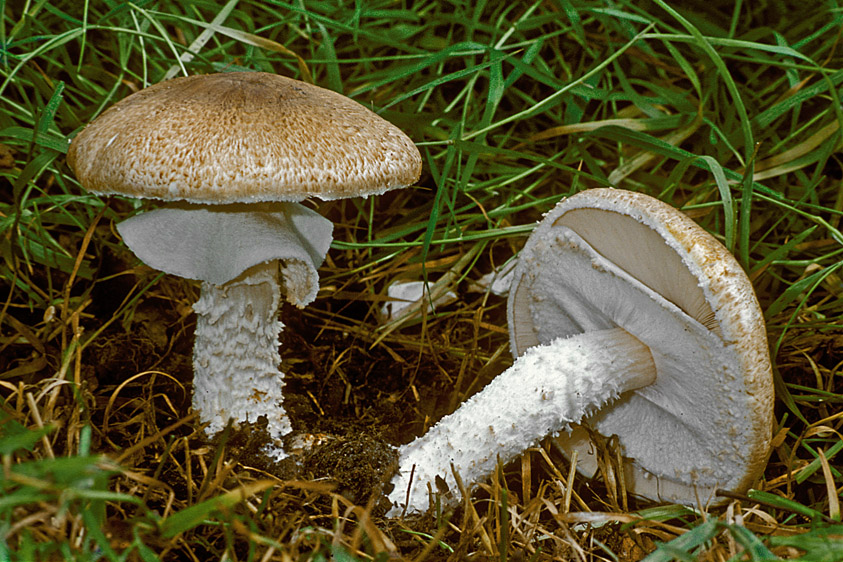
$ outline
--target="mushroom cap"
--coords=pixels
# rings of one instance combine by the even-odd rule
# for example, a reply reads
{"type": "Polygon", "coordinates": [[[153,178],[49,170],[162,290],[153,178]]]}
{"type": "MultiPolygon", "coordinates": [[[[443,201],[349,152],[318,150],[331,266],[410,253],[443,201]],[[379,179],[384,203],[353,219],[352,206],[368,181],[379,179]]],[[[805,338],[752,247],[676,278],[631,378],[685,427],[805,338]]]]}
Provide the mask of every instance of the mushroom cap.
{"type": "MultiPolygon", "coordinates": [[[[748,278],[733,256],[714,238],[685,215],[661,201],[639,193],[609,188],[586,190],[564,200],[542,220],[520,254],[509,297],[508,310],[511,350],[517,358],[528,348],[558,338],[609,327],[621,327],[650,347],[657,369],[656,382],[624,396],[586,419],[570,433],[558,435],[554,442],[568,455],[577,450],[579,470],[590,477],[598,466],[588,429],[606,436],[617,435],[624,459],[627,491],[644,497],[693,505],[712,503],[717,487],[740,492],[751,486],[764,468],[770,446],[773,417],[773,382],[762,313],[748,278]],[[560,271],[553,266],[554,252],[567,251],[564,244],[549,241],[573,236],[583,240],[596,252],[686,318],[694,330],[666,329],[666,323],[648,313],[612,316],[612,307],[604,304],[589,285],[577,282],[577,271],[560,271]],[[672,348],[679,341],[699,346],[694,350],[672,348]]],[[[607,301],[621,302],[624,297],[613,294],[607,301]]]]}
{"type": "Polygon", "coordinates": [[[234,72],[177,78],[150,86],[119,101],[94,120],[73,139],[66,159],[84,188],[95,193],[207,203],[299,201],[312,196],[327,200],[376,194],[415,183],[421,171],[421,156],[412,141],[399,129],[360,104],[333,91],[282,76],[259,72],[234,72]]]}

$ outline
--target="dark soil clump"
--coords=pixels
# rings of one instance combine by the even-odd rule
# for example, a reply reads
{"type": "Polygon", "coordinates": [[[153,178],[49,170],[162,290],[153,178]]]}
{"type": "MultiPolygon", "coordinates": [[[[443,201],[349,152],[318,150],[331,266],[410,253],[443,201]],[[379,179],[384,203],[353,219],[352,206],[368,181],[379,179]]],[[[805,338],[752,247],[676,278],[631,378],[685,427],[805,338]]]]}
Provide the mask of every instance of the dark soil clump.
{"type": "Polygon", "coordinates": [[[373,494],[379,494],[375,499],[375,513],[385,512],[389,505],[379,500],[382,491],[398,468],[398,453],[394,447],[380,439],[362,433],[331,439],[304,456],[302,466],[303,472],[309,479],[328,479],[335,482],[337,486],[336,491],[352,502],[359,505],[368,503],[373,494]]]}

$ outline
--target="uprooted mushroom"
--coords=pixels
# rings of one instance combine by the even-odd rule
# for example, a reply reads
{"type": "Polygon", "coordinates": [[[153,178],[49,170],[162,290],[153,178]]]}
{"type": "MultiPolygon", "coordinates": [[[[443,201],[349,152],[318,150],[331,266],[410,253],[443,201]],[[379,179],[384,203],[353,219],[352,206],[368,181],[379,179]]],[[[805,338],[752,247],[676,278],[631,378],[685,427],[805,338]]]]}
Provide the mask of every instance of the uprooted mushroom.
{"type": "Polygon", "coordinates": [[[498,462],[507,462],[548,436],[566,453],[579,452],[579,470],[591,476],[598,466],[586,427],[605,436],[616,435],[624,458],[625,487],[631,493],[658,500],[695,505],[712,501],[718,487],[741,492],[750,486],[763,469],[771,440],[773,384],[763,318],[750,282],[733,256],[713,237],[674,208],[645,195],[614,189],[586,190],[561,202],[537,227],[520,254],[509,297],[508,316],[514,365],[422,436],[398,449],[400,470],[392,482],[392,514],[424,510],[429,506],[428,490],[438,490],[437,480],[456,493],[451,464],[468,486],[488,478],[498,462]]]}

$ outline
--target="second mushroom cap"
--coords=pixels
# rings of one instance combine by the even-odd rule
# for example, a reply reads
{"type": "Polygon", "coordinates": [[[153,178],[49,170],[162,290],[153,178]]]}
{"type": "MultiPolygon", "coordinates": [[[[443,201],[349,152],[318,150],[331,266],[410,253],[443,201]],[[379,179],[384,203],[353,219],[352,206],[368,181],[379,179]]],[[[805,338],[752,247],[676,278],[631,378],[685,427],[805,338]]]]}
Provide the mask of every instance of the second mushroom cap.
{"type": "Polygon", "coordinates": [[[516,357],[532,346],[594,330],[618,327],[630,333],[651,349],[657,369],[657,381],[596,412],[572,432],[557,436],[556,443],[567,453],[578,451],[581,471],[591,475],[598,465],[586,426],[605,436],[617,435],[626,463],[627,490],[638,495],[689,504],[711,501],[715,488],[746,489],[763,469],[771,440],[773,385],[763,317],[748,278],[733,256],[715,239],[684,214],[652,197],[618,189],[591,189],[564,200],[543,219],[520,254],[510,294],[508,311],[511,348],[516,357]],[[643,312],[617,316],[607,311],[600,295],[590,294],[589,287],[577,287],[577,272],[560,270],[551,263],[558,250],[549,242],[567,231],[620,270],[679,310],[712,336],[710,344],[701,339],[694,350],[681,348],[689,333],[666,330],[659,319],[643,312]]]}

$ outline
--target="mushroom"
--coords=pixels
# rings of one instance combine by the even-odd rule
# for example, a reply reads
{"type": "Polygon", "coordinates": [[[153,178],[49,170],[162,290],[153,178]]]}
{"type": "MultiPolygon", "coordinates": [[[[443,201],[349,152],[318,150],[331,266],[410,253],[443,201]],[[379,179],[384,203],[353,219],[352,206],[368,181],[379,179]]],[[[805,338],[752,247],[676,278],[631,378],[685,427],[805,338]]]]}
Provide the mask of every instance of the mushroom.
{"type": "Polygon", "coordinates": [[[145,263],[164,272],[202,281],[201,295],[194,307],[197,317],[194,353],[194,407],[210,436],[221,431],[229,421],[256,422],[264,415],[273,443],[269,450],[277,459],[285,456],[280,439],[292,430],[283,406],[284,375],[280,370],[279,335],[283,325],[278,318],[282,291],[289,302],[301,308],[314,300],[318,289],[318,271],[332,239],[332,223],[298,202],[312,196],[327,200],[376,194],[413,184],[419,177],[422,157],[410,139],[393,125],[341,94],[285,77],[259,72],[233,72],[178,78],[150,86],[116,103],[72,139],[67,160],[83,187],[94,193],[156,199],[171,202],[122,222],[117,228],[126,244],[145,263]]]}
{"type": "Polygon", "coordinates": [[[690,505],[708,504],[718,488],[743,492],[762,472],[771,440],[773,384],[762,314],[749,280],[735,259],[717,240],[677,210],[647,195],[615,189],[592,189],[563,200],[535,229],[519,256],[508,301],[509,332],[514,364],[424,435],[399,449],[399,473],[392,479],[392,514],[426,509],[428,489],[439,477],[454,491],[451,463],[464,481],[474,484],[491,474],[499,460],[505,463],[547,436],[555,436],[554,442],[565,452],[579,454],[578,469],[590,477],[598,467],[588,430],[607,436],[616,435],[623,455],[626,490],[647,498],[690,505]]]}

